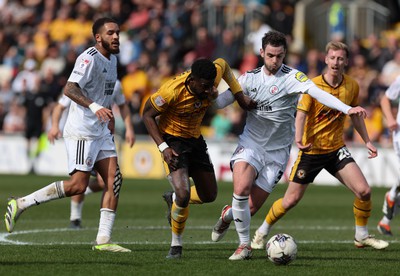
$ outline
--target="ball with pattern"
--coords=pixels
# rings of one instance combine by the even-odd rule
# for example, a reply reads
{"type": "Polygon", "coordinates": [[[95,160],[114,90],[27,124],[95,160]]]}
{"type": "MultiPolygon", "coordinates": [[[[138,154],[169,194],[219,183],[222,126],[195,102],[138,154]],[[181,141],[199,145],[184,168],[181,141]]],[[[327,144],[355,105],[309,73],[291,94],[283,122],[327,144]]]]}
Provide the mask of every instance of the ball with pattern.
{"type": "Polygon", "coordinates": [[[286,265],[295,260],[297,253],[297,246],[296,242],[293,237],[287,234],[281,233],[273,236],[268,241],[266,246],[267,256],[270,261],[277,265],[286,265]]]}

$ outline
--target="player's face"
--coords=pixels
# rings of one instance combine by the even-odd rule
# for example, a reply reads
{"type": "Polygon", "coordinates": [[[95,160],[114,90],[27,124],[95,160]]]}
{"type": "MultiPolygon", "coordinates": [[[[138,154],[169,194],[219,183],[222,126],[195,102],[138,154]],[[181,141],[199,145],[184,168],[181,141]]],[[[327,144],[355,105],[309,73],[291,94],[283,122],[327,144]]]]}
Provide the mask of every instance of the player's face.
{"type": "Polygon", "coordinates": [[[105,23],[99,39],[102,46],[106,51],[112,54],[118,54],[120,50],[119,49],[119,44],[120,46],[119,40],[119,36],[120,30],[118,25],[114,23],[105,23]]]}
{"type": "Polygon", "coordinates": [[[200,79],[192,77],[190,83],[189,82],[191,92],[195,94],[198,98],[202,100],[208,98],[214,91],[214,80],[209,80],[198,78],[200,79]]]}
{"type": "Polygon", "coordinates": [[[348,59],[344,50],[336,50],[330,49],[327,54],[325,58],[325,62],[327,65],[327,73],[333,75],[341,75],[345,72],[345,68],[348,64],[348,59]]]}
{"type": "Polygon", "coordinates": [[[267,73],[274,74],[278,71],[282,64],[285,56],[286,52],[283,46],[275,47],[268,44],[265,48],[260,50],[260,54],[264,61],[264,65],[267,71],[267,73]]]}

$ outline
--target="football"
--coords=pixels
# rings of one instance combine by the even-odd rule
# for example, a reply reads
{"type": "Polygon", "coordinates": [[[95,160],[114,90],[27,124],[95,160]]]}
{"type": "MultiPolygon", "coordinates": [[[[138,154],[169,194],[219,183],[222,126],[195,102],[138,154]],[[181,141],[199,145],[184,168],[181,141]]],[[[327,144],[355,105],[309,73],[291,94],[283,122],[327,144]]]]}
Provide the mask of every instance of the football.
{"type": "Polygon", "coordinates": [[[270,261],[277,265],[286,265],[290,263],[295,260],[297,253],[297,246],[296,242],[293,237],[287,234],[281,233],[275,235],[271,237],[267,243],[266,248],[267,256],[270,261]]]}

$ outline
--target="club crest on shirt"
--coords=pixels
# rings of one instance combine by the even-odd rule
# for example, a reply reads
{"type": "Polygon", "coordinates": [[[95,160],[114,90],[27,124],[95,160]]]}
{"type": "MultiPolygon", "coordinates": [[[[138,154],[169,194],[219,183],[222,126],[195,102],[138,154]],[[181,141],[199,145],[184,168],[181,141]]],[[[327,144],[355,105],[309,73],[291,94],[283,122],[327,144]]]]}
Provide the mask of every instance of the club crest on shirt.
{"type": "Polygon", "coordinates": [[[271,95],[275,95],[275,94],[279,93],[279,89],[276,85],[272,85],[269,89],[269,91],[271,95]]]}
{"type": "Polygon", "coordinates": [[[154,101],[157,106],[161,106],[165,104],[167,102],[161,97],[163,96],[159,96],[157,97],[156,97],[154,101]]]}
{"type": "Polygon", "coordinates": [[[309,79],[308,78],[305,74],[301,72],[297,72],[295,76],[296,80],[298,80],[300,82],[305,82],[309,79]]]}
{"type": "Polygon", "coordinates": [[[200,101],[197,102],[196,103],[195,101],[194,106],[196,109],[201,107],[202,106],[202,102],[200,101]]]}
{"type": "Polygon", "coordinates": [[[83,58],[82,59],[82,60],[79,66],[81,67],[79,68],[83,68],[87,66],[90,62],[90,60],[83,58]]]}
{"type": "Polygon", "coordinates": [[[305,170],[301,169],[297,171],[297,177],[300,179],[304,179],[306,175],[306,174],[305,170]]]}

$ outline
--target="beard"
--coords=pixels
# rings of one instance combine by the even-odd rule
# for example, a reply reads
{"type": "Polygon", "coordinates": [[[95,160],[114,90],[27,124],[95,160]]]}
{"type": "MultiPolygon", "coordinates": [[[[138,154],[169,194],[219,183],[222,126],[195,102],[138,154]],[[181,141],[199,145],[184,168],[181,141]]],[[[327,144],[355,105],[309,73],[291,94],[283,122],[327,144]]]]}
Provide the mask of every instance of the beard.
{"type": "Polygon", "coordinates": [[[109,43],[106,41],[102,39],[101,40],[101,41],[103,48],[112,54],[119,54],[120,51],[119,46],[119,44],[117,48],[113,47],[111,43],[109,43]]]}

